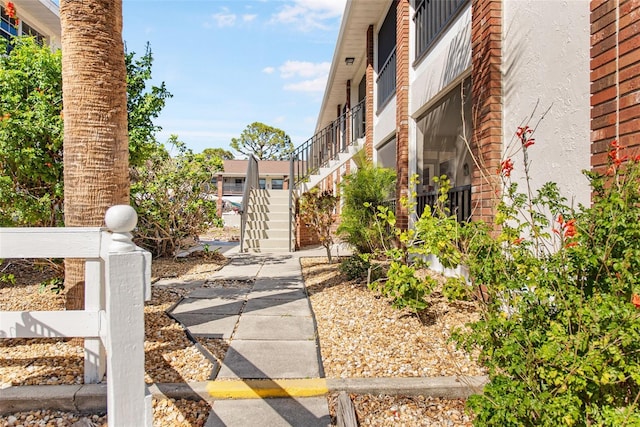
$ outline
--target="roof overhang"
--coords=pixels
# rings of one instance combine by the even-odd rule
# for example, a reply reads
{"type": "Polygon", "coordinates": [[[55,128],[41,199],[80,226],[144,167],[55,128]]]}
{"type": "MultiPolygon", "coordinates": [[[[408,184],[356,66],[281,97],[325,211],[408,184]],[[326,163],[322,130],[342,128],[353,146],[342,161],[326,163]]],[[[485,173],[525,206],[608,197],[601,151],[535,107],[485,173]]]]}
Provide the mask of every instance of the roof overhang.
{"type": "MultiPolygon", "coordinates": [[[[346,82],[353,79],[366,59],[366,38],[368,27],[372,25],[376,26],[385,15],[393,0],[347,0],[336,45],[321,107],[316,126],[316,133],[336,119],[336,106],[344,103],[346,99],[346,82]],[[348,56],[355,59],[353,65],[346,65],[345,60],[348,56]]],[[[360,82],[351,82],[356,85],[360,82]]]]}

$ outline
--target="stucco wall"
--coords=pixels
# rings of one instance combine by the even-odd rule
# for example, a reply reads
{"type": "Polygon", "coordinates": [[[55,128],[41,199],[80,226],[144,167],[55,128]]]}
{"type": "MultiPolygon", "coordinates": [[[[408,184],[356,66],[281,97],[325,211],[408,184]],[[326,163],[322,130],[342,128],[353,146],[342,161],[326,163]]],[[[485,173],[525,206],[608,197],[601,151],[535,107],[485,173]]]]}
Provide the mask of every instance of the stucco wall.
{"type": "Polygon", "coordinates": [[[374,147],[378,148],[382,144],[386,142],[396,131],[396,98],[394,94],[381,110],[376,111],[374,122],[374,147]]]}
{"type": "MultiPolygon", "coordinates": [[[[590,61],[589,1],[527,0],[506,0],[504,4],[503,39],[503,63],[504,121],[503,148],[506,153],[514,146],[516,128],[525,124],[537,128],[535,132],[535,144],[529,150],[532,181],[535,189],[548,181],[557,181],[563,195],[570,200],[589,205],[590,193],[587,181],[581,171],[590,167],[590,124],[589,83],[590,61]]],[[[515,156],[512,179],[523,184],[523,168],[521,156],[515,156]]]]}

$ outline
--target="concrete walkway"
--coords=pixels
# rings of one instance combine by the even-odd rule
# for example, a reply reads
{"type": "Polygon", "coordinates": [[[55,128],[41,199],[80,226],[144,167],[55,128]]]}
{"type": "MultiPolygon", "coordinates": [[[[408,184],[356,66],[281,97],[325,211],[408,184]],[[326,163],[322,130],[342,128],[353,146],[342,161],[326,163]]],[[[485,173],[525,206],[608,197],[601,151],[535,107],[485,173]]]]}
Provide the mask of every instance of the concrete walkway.
{"type": "Polygon", "coordinates": [[[302,277],[299,258],[290,254],[244,254],[230,251],[225,254],[230,260],[228,264],[207,279],[221,282],[223,287],[194,289],[169,313],[184,325],[193,336],[230,339],[230,346],[215,378],[206,388],[216,400],[206,426],[239,426],[258,425],[281,426],[327,426],[330,422],[325,386],[314,380],[324,377],[316,333],[315,323],[302,277]]]}

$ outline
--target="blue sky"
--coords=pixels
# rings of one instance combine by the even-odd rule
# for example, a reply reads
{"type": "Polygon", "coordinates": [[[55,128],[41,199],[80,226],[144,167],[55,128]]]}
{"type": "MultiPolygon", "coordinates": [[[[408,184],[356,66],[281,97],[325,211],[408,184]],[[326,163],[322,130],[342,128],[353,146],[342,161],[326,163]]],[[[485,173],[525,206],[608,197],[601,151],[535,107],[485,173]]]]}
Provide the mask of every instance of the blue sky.
{"type": "Polygon", "coordinates": [[[260,122],[285,130],[297,147],[313,134],[338,33],[345,0],[171,0],[123,0],[123,36],[128,50],[142,55],[148,40],[154,56],[153,83],[165,82],[168,90],[173,94],[156,123],[164,128],[157,138],[163,142],[173,133],[197,153],[208,147],[229,148],[230,139],[238,136],[252,122],[260,122]]]}

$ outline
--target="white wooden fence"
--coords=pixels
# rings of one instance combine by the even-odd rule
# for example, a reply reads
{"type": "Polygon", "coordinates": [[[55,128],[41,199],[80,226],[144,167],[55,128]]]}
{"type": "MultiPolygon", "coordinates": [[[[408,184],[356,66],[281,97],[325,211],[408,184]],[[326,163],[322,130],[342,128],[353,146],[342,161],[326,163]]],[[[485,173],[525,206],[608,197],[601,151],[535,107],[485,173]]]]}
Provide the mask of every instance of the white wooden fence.
{"type": "Polygon", "coordinates": [[[124,205],[110,207],[105,216],[106,229],[100,228],[0,228],[0,259],[17,258],[85,258],[85,311],[36,311],[14,312],[0,311],[0,338],[67,337],[85,337],[84,383],[100,383],[107,372],[107,405],[109,426],[152,426],[151,398],[146,389],[144,378],[144,301],[150,299],[151,254],[133,245],[130,234],[137,222],[137,215],[132,207],[124,205]]]}

